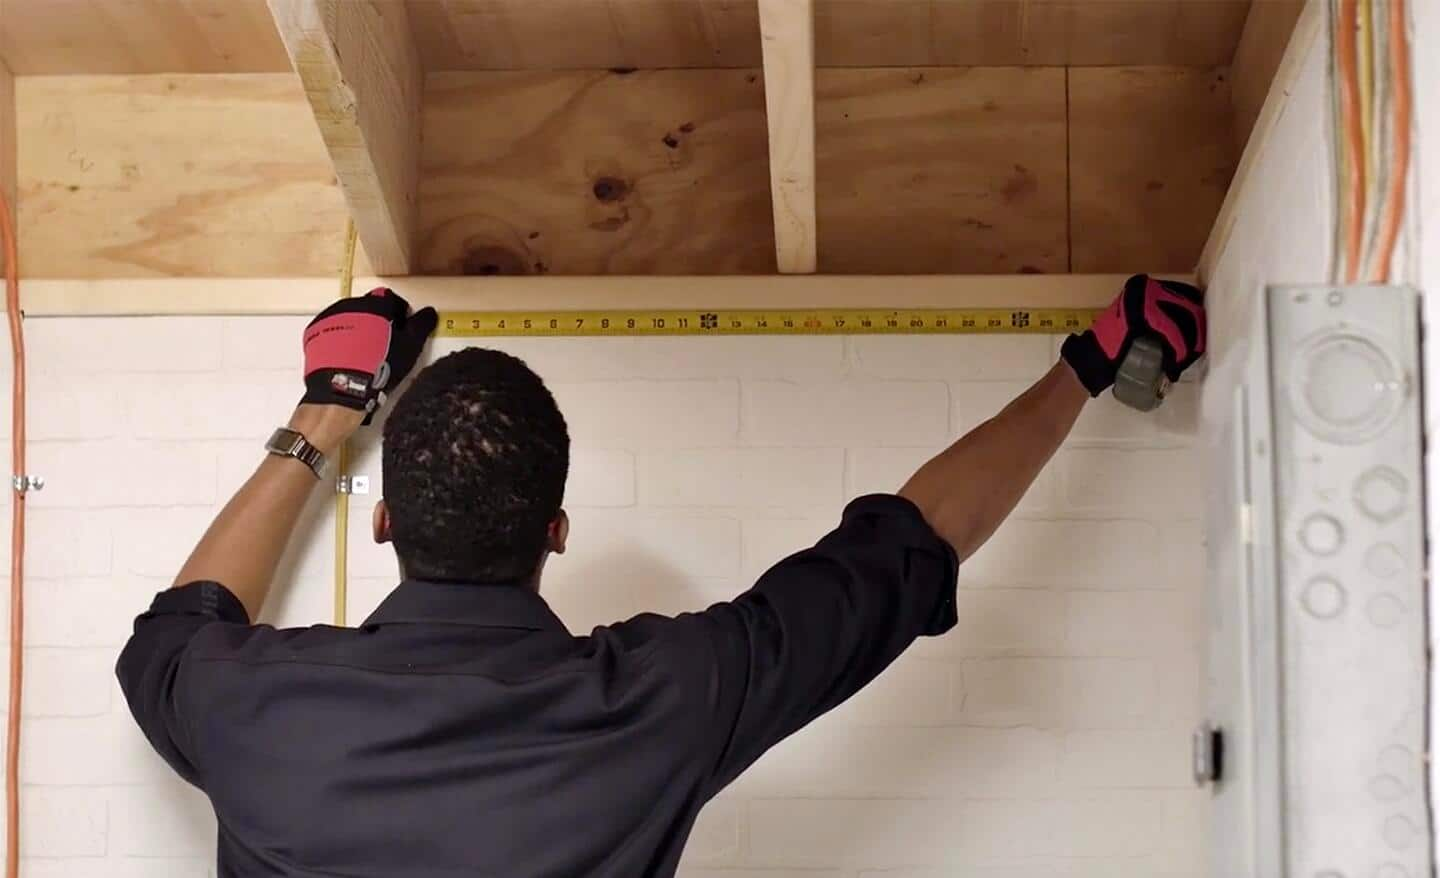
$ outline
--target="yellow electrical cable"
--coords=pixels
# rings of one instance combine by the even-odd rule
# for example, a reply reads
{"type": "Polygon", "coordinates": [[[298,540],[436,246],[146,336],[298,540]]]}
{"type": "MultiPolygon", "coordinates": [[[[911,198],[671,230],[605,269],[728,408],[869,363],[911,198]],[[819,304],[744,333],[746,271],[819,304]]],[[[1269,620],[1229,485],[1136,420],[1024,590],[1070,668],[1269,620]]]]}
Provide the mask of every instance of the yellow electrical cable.
{"type": "MultiPolygon", "coordinates": [[[[335,497],[334,619],[334,625],[347,626],[348,554],[348,529],[349,495],[347,491],[337,490],[335,497]]],[[[353,277],[357,235],[354,223],[351,219],[346,225],[344,253],[340,267],[340,298],[352,296],[353,277]]],[[[337,456],[337,480],[348,475],[348,442],[341,444],[337,456]]]]}
{"type": "Polygon", "coordinates": [[[1372,25],[1372,0],[1358,0],[1357,31],[1357,68],[1359,84],[1360,121],[1367,152],[1365,166],[1365,176],[1367,188],[1372,177],[1373,162],[1374,126],[1373,112],[1374,100],[1374,67],[1372,25]]]}
{"type": "Polygon", "coordinates": [[[1366,192],[1364,215],[1352,219],[1361,227],[1362,239],[1359,270],[1362,274],[1367,271],[1367,254],[1370,248],[1378,213],[1373,195],[1380,158],[1377,154],[1376,143],[1377,134],[1376,103],[1380,98],[1376,93],[1375,65],[1377,58],[1377,48],[1374,42],[1373,17],[1373,0],[1357,0],[1356,47],[1359,112],[1362,144],[1364,148],[1364,160],[1362,164],[1362,186],[1366,192]]]}

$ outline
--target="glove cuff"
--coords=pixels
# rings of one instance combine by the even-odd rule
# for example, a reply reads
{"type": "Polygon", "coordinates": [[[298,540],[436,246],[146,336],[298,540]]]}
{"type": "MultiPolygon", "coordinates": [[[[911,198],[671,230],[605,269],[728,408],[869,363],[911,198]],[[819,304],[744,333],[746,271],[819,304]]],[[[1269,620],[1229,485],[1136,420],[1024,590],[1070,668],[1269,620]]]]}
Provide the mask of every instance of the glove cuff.
{"type": "Polygon", "coordinates": [[[1067,337],[1061,348],[1061,357],[1071,368],[1093,398],[1097,397],[1114,383],[1118,364],[1106,357],[1093,331],[1088,330],[1081,334],[1073,334],[1067,337]]]}

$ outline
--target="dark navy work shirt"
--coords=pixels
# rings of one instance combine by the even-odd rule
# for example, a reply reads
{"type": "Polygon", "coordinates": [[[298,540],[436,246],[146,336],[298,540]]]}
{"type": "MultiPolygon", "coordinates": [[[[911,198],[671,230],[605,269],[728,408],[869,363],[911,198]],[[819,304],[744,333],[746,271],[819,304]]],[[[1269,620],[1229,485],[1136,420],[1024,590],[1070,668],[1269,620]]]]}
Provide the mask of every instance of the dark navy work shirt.
{"type": "Polygon", "coordinates": [[[579,636],[570,634],[537,593],[520,586],[405,581],[357,629],[252,626],[240,602],[221,584],[201,581],[158,594],[120,657],[117,673],[133,714],[153,746],[182,777],[207,792],[218,818],[220,876],[345,876],[349,878],[551,878],[671,876],[700,808],[766,750],[865,686],[918,636],[942,633],[955,625],[956,555],[906,499],[875,494],[850,503],[838,528],[811,547],[780,562],[735,600],[674,618],[647,614],[579,636]]]}

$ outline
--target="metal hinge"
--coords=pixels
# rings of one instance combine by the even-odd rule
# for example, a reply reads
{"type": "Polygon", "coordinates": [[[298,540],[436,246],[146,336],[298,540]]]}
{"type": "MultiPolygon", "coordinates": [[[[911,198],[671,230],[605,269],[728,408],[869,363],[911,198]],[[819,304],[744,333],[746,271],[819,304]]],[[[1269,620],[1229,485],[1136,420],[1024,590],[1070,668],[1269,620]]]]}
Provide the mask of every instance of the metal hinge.
{"type": "Polygon", "coordinates": [[[349,495],[368,495],[370,488],[370,481],[368,476],[360,475],[351,476],[343,475],[338,477],[336,487],[337,493],[349,495]]]}

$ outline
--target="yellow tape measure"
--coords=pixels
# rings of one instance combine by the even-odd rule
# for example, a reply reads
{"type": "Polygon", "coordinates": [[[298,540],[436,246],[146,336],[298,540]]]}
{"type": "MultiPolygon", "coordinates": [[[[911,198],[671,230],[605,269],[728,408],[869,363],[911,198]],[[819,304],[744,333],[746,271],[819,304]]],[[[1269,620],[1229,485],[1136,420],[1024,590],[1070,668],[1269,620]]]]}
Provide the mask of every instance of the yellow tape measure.
{"type": "Polygon", "coordinates": [[[1087,327],[1099,312],[1093,309],[818,309],[534,311],[456,311],[441,313],[438,334],[451,337],[585,337],[718,335],[978,334],[1046,334],[1069,333],[1087,327]]]}

